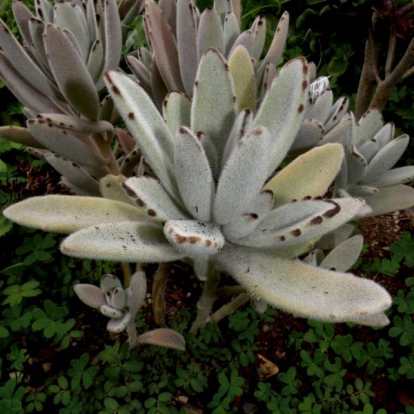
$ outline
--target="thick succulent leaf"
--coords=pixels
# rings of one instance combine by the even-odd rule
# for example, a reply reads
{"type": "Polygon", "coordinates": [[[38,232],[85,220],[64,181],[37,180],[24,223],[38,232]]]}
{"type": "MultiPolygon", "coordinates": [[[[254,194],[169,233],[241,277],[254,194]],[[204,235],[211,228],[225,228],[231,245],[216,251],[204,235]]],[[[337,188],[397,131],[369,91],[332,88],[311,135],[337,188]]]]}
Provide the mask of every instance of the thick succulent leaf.
{"type": "Polygon", "coordinates": [[[224,53],[224,36],[222,23],[219,15],[214,8],[208,7],[203,12],[200,17],[197,38],[197,45],[198,55],[199,61],[202,56],[209,48],[213,48],[220,52],[220,53],[224,53]]]}
{"type": "Polygon", "coordinates": [[[316,201],[292,203],[278,208],[272,211],[258,226],[250,235],[243,239],[238,240],[238,244],[246,246],[262,248],[279,248],[288,247],[306,242],[320,237],[337,228],[353,218],[361,209],[364,205],[363,200],[349,198],[326,201],[316,201]]]}
{"type": "Polygon", "coordinates": [[[111,292],[110,297],[110,306],[115,309],[120,310],[124,309],[126,305],[126,301],[127,297],[125,290],[121,288],[116,288],[111,292]]]}
{"type": "Polygon", "coordinates": [[[48,95],[56,97],[61,96],[59,92],[42,71],[35,63],[15,38],[1,19],[0,20],[0,46],[10,62],[19,74],[31,84],[48,95]]]}
{"type": "Polygon", "coordinates": [[[371,140],[365,141],[362,145],[358,147],[358,152],[363,156],[367,163],[368,164],[380,149],[379,144],[373,137],[371,140]]]}
{"type": "Polygon", "coordinates": [[[178,91],[174,91],[167,96],[163,102],[162,108],[163,112],[163,116],[172,135],[175,136],[180,126],[186,126],[190,125],[191,113],[191,101],[188,96],[183,93],[178,91]]]}
{"type": "Polygon", "coordinates": [[[265,44],[266,36],[266,18],[262,15],[258,15],[252,25],[251,29],[254,34],[254,46],[252,56],[256,61],[259,61],[265,44]]]}
{"type": "Polygon", "coordinates": [[[327,234],[318,240],[315,244],[316,247],[323,250],[331,250],[343,242],[350,238],[355,229],[353,225],[349,224],[346,224],[327,234]]]}
{"type": "Polygon", "coordinates": [[[153,59],[150,66],[150,81],[153,100],[154,100],[158,108],[162,108],[162,103],[169,92],[165,84],[157,65],[155,59],[153,59]]]}
{"type": "Polygon", "coordinates": [[[325,131],[323,124],[316,120],[307,118],[303,121],[294,142],[291,147],[290,151],[300,150],[305,148],[314,147],[321,141],[324,135],[325,131]]]}
{"type": "Polygon", "coordinates": [[[384,288],[370,280],[357,277],[351,274],[335,272],[307,265],[299,261],[293,261],[280,258],[272,254],[259,253],[251,249],[245,249],[229,245],[227,245],[220,253],[213,257],[214,262],[222,269],[230,274],[240,283],[248,289],[252,296],[265,300],[271,305],[302,317],[332,322],[344,322],[383,311],[391,305],[391,298],[384,288]]]}
{"type": "Polygon", "coordinates": [[[379,190],[379,189],[375,187],[369,186],[357,185],[359,186],[354,186],[349,189],[349,190],[352,195],[353,196],[358,197],[362,197],[362,198],[367,195],[371,195],[378,194],[379,190]]]}
{"type": "Polygon", "coordinates": [[[99,310],[103,315],[108,317],[110,318],[119,319],[123,317],[124,315],[125,314],[121,311],[110,306],[105,304],[106,305],[102,305],[99,310]]]}
{"type": "Polygon", "coordinates": [[[362,249],[363,243],[363,237],[360,235],[356,235],[343,242],[332,250],[324,259],[320,264],[320,267],[341,272],[345,272],[349,270],[359,257],[362,249]]]}
{"type": "Polygon", "coordinates": [[[393,186],[399,184],[405,184],[410,182],[414,180],[414,166],[406,166],[404,167],[397,168],[386,172],[380,176],[377,180],[369,182],[372,187],[384,187],[393,186]]]}
{"type": "Polygon", "coordinates": [[[115,276],[111,274],[104,274],[101,279],[100,283],[100,287],[103,292],[105,295],[109,292],[117,288],[122,288],[122,285],[118,277],[115,276]]]}
{"type": "Polygon", "coordinates": [[[141,87],[126,76],[122,74],[114,72],[108,72],[105,77],[112,97],[120,113],[127,125],[130,132],[140,148],[146,160],[169,193],[174,195],[176,186],[173,177],[173,138],[164,120],[150,98],[141,87]]]}
{"type": "Polygon", "coordinates": [[[132,316],[129,312],[128,312],[121,316],[123,317],[110,319],[110,320],[107,325],[107,329],[109,332],[116,333],[121,333],[127,326],[130,321],[132,316]]]}
{"type": "Polygon", "coordinates": [[[253,116],[253,112],[248,109],[241,111],[237,116],[227,140],[222,157],[221,162],[221,169],[225,163],[228,159],[234,148],[236,147],[237,143],[247,132],[252,130],[253,116]]]}
{"type": "Polygon", "coordinates": [[[245,237],[253,231],[262,219],[265,216],[270,212],[273,207],[273,194],[270,190],[265,190],[260,192],[251,204],[249,210],[240,215],[237,219],[223,226],[221,230],[226,239],[232,241],[245,237]]]}
{"type": "Polygon", "coordinates": [[[159,5],[168,23],[171,28],[174,35],[176,38],[176,34],[177,28],[176,29],[177,22],[177,6],[176,1],[164,0],[159,0],[159,5]]]}
{"type": "Polygon", "coordinates": [[[53,112],[64,113],[69,110],[63,104],[62,106],[56,103],[37,89],[29,82],[19,74],[2,51],[0,51],[0,76],[9,89],[21,103],[32,110],[36,113],[43,112],[53,112]]]}
{"type": "Polygon", "coordinates": [[[414,189],[405,185],[397,185],[395,186],[380,188],[379,193],[374,195],[364,196],[366,202],[372,209],[370,216],[374,216],[386,214],[399,210],[401,210],[412,207],[414,204],[414,189]]]}
{"type": "Polygon", "coordinates": [[[399,160],[402,155],[407,147],[409,142],[409,138],[408,135],[401,135],[401,136],[393,140],[384,147],[374,156],[369,164],[365,174],[362,179],[362,183],[369,183],[369,182],[377,179],[384,173],[393,167],[395,163],[399,160]]]}
{"type": "Polygon", "coordinates": [[[155,224],[149,224],[136,220],[105,224],[90,227],[77,231],[63,241],[61,248],[62,253],[70,256],[100,260],[108,260],[130,262],[137,262],[152,263],[172,261],[182,259],[184,255],[175,250],[166,240],[162,230],[155,224]]]}
{"type": "Polygon", "coordinates": [[[104,59],[104,51],[102,42],[100,40],[96,40],[92,45],[86,62],[87,69],[91,76],[94,83],[104,84],[103,79],[101,76],[102,74],[104,59]]]}
{"type": "Polygon", "coordinates": [[[328,144],[321,147],[317,147],[298,157],[278,173],[266,184],[265,188],[273,191],[275,206],[279,206],[291,201],[294,199],[299,200],[309,196],[313,198],[324,195],[339,171],[344,157],[344,151],[342,145],[338,144],[328,144]]]}
{"type": "Polygon", "coordinates": [[[12,126],[6,126],[0,127],[0,137],[1,137],[10,141],[27,146],[33,147],[39,149],[45,149],[45,147],[36,140],[27,128],[15,126],[11,125],[12,126]]]}
{"type": "Polygon", "coordinates": [[[173,330],[166,328],[159,328],[145,333],[138,336],[137,340],[138,344],[147,344],[166,347],[183,351],[185,350],[185,340],[183,336],[177,332],[173,330]]]}
{"type": "Polygon", "coordinates": [[[325,90],[317,99],[315,103],[311,105],[308,114],[307,112],[307,117],[317,120],[323,124],[327,119],[330,113],[332,107],[333,101],[333,94],[331,90],[325,90]]]}
{"type": "Polygon", "coordinates": [[[129,55],[125,57],[125,59],[132,72],[138,80],[147,91],[151,91],[150,77],[150,73],[148,68],[139,60],[134,56],[133,55],[129,55]]]}
{"type": "MultiPolygon", "coordinates": [[[[107,0],[104,4],[105,37],[104,41],[105,47],[105,58],[104,71],[113,70],[117,69],[121,58],[122,48],[122,34],[120,18],[118,10],[117,1],[115,0],[107,0]]],[[[97,85],[98,90],[104,86],[104,84],[101,80],[101,83],[97,85]]]]}
{"type": "Polygon", "coordinates": [[[390,322],[387,316],[383,313],[373,313],[375,314],[371,314],[355,318],[350,319],[349,322],[352,322],[357,324],[375,327],[382,327],[388,325],[390,322]]]}
{"type": "Polygon", "coordinates": [[[86,18],[83,12],[78,5],[70,2],[58,2],[54,8],[54,21],[55,25],[72,33],[76,37],[83,60],[86,61],[91,41],[88,28],[87,27],[86,18]]]}
{"type": "MultiPolygon", "coordinates": [[[[195,7],[192,0],[177,0],[177,44],[179,63],[180,73],[185,90],[191,97],[193,93],[193,89],[198,63],[197,38],[197,17],[195,7]]],[[[189,124],[181,124],[185,126],[189,124]]]]}
{"type": "Polygon", "coordinates": [[[49,1],[45,0],[38,0],[36,3],[36,16],[41,19],[48,23],[48,22],[52,22],[54,13],[53,10],[53,6],[49,1]]]}
{"type": "Polygon", "coordinates": [[[232,78],[227,64],[219,53],[214,49],[209,49],[202,58],[198,68],[197,79],[195,84],[191,116],[191,130],[197,133],[201,131],[209,136],[214,143],[220,159],[225,146],[227,138],[232,128],[236,113],[235,95],[232,78]]]}
{"type": "Polygon", "coordinates": [[[175,162],[175,172],[179,190],[185,206],[192,216],[198,220],[207,222],[211,220],[212,206],[215,193],[215,187],[212,173],[207,156],[201,144],[196,136],[188,129],[188,128],[180,127],[175,142],[174,156],[175,162]]]}
{"type": "Polygon", "coordinates": [[[377,133],[384,125],[384,121],[383,117],[381,113],[378,109],[370,109],[364,114],[362,116],[357,125],[356,136],[355,144],[359,146],[364,142],[374,137],[377,133]]]}
{"type": "Polygon", "coordinates": [[[224,56],[228,56],[229,53],[234,43],[240,34],[240,30],[239,25],[237,18],[234,13],[230,13],[225,16],[223,33],[224,39],[223,38],[224,44],[224,56]]]}
{"type": "Polygon", "coordinates": [[[346,97],[342,97],[336,101],[331,111],[327,121],[326,121],[324,125],[326,131],[329,131],[336,126],[340,122],[347,111],[349,103],[349,99],[346,97]]]}
{"type": "Polygon", "coordinates": [[[266,128],[259,126],[239,140],[222,170],[217,187],[216,196],[214,202],[213,213],[214,221],[221,224],[227,224],[234,220],[248,209],[251,203],[258,194],[263,185],[267,175],[270,151],[269,150],[271,138],[266,128]]]}
{"type": "Polygon", "coordinates": [[[334,127],[328,131],[323,138],[319,143],[319,145],[323,145],[329,143],[341,143],[344,147],[348,147],[352,145],[355,128],[354,127],[354,119],[352,117],[343,120],[334,127]]]}
{"type": "Polygon", "coordinates": [[[229,13],[233,11],[231,1],[223,0],[214,0],[213,6],[214,8],[217,12],[223,22],[224,22],[225,16],[229,13]]]}
{"type": "Polygon", "coordinates": [[[261,87],[262,99],[266,94],[272,84],[273,81],[276,75],[276,69],[274,65],[270,62],[265,66],[261,87]]]}
{"type": "Polygon", "coordinates": [[[194,220],[168,220],[164,226],[164,234],[173,247],[183,255],[190,257],[196,260],[201,259],[206,259],[211,255],[216,254],[223,246],[225,242],[224,238],[218,226],[208,223],[199,222],[194,220]]]}
{"type": "Polygon", "coordinates": [[[13,14],[16,22],[19,28],[19,31],[24,40],[27,45],[31,44],[31,36],[30,31],[28,26],[29,20],[35,17],[29,9],[20,1],[15,1],[12,5],[13,14]]]}
{"type": "Polygon", "coordinates": [[[122,175],[117,175],[107,174],[105,177],[101,178],[99,182],[100,192],[103,198],[120,201],[124,203],[130,204],[135,206],[135,202],[130,199],[126,194],[122,186],[123,183],[126,179],[126,177],[122,175]]]}
{"type": "Polygon", "coordinates": [[[44,119],[44,120],[62,128],[73,130],[77,130],[86,133],[104,133],[112,136],[114,132],[114,127],[110,122],[104,121],[90,121],[85,119],[81,119],[74,116],[67,115],[54,113],[39,113],[38,118],[44,119]]]}
{"type": "Polygon", "coordinates": [[[94,83],[81,57],[75,49],[65,32],[61,29],[51,24],[47,24],[44,34],[44,43],[50,66],[57,84],[68,102],[78,111],[87,118],[91,120],[97,120],[99,111],[99,102],[94,83]]]}
{"type": "Polygon", "coordinates": [[[364,175],[367,169],[367,162],[363,155],[352,145],[347,148],[346,155],[346,168],[341,171],[345,174],[346,171],[346,185],[348,186],[355,183],[361,179],[364,175]]]}
{"type": "Polygon", "coordinates": [[[280,163],[286,155],[292,144],[296,136],[301,124],[308,95],[308,67],[305,59],[303,57],[294,59],[289,62],[280,70],[279,74],[274,80],[270,89],[266,94],[261,106],[254,120],[254,126],[263,126],[267,128],[272,138],[272,147],[270,151],[271,161],[269,167],[268,174],[272,173],[280,163]]]}
{"type": "Polygon", "coordinates": [[[140,221],[145,220],[145,216],[139,209],[127,204],[117,201],[94,197],[67,196],[61,195],[49,195],[40,197],[33,197],[17,203],[5,209],[3,213],[6,218],[19,224],[24,226],[36,228],[46,231],[60,233],[71,233],[80,229],[98,224],[109,223],[115,223],[119,221],[131,221],[135,220],[140,221]]]}
{"type": "MultiPolygon", "coordinates": [[[[33,56],[33,60],[35,60],[39,66],[48,77],[52,78],[50,68],[45,50],[43,39],[43,35],[45,28],[45,23],[37,18],[33,18],[28,21],[28,26],[30,33],[31,39],[28,45],[31,45],[30,50],[33,56]]],[[[64,99],[60,92],[58,92],[59,101],[64,99]]],[[[59,90],[54,86],[57,92],[59,90]]]]}
{"type": "Polygon", "coordinates": [[[45,155],[46,161],[57,171],[64,176],[61,181],[64,182],[64,178],[72,184],[76,186],[79,191],[74,191],[76,195],[100,196],[99,186],[97,181],[83,168],[76,164],[66,159],[51,153],[45,155]]]}
{"type": "Polygon", "coordinates": [[[188,218],[176,204],[165,190],[158,180],[147,176],[140,177],[134,177],[124,180],[123,187],[128,195],[140,208],[144,212],[155,221],[163,222],[170,219],[184,219],[188,218]]]}
{"type": "Polygon", "coordinates": [[[394,123],[390,122],[386,124],[377,132],[373,139],[378,142],[380,148],[382,148],[387,144],[393,139],[395,130],[395,126],[394,123]]]}
{"type": "Polygon", "coordinates": [[[74,284],[74,290],[79,299],[88,306],[95,308],[98,308],[103,305],[106,304],[105,297],[101,289],[96,286],[89,284],[74,284]]]}
{"type": "Polygon", "coordinates": [[[254,112],[256,103],[256,90],[254,69],[251,60],[249,53],[245,47],[239,44],[234,50],[228,62],[230,72],[233,78],[234,85],[237,101],[237,111],[239,112],[244,109],[249,109],[254,112]]]}
{"type": "Polygon", "coordinates": [[[130,280],[129,286],[126,290],[127,294],[127,305],[132,316],[136,314],[143,304],[147,293],[147,282],[145,273],[141,270],[134,273],[130,280]]]}
{"type": "Polygon", "coordinates": [[[209,136],[201,132],[198,132],[197,136],[203,148],[209,162],[210,167],[214,178],[217,183],[220,171],[220,167],[218,155],[215,147],[212,141],[209,136]]]}
{"type": "Polygon", "coordinates": [[[146,23],[153,50],[154,57],[161,75],[167,87],[168,91],[177,90],[183,91],[184,87],[181,80],[177,47],[172,30],[157,3],[153,0],[147,0],[145,6],[145,13],[146,23]]]}
{"type": "MultiPolygon", "coordinates": [[[[38,142],[50,150],[78,164],[96,167],[106,165],[109,161],[99,155],[93,150],[93,146],[82,141],[81,135],[86,135],[79,132],[58,127],[49,122],[44,119],[39,119],[29,119],[27,122],[28,129],[38,142]]],[[[85,136],[86,141],[91,137],[85,136]]]]}
{"type": "Polygon", "coordinates": [[[249,55],[250,56],[252,55],[254,48],[254,35],[252,31],[250,30],[246,30],[240,34],[234,43],[229,53],[229,56],[231,56],[237,47],[242,46],[245,48],[249,55]]]}
{"type": "Polygon", "coordinates": [[[289,25],[289,14],[286,12],[284,12],[280,19],[277,27],[271,44],[266,55],[261,64],[258,70],[257,75],[257,84],[260,85],[262,81],[265,69],[268,63],[270,63],[276,67],[281,56],[282,55],[287,37],[289,25]]]}

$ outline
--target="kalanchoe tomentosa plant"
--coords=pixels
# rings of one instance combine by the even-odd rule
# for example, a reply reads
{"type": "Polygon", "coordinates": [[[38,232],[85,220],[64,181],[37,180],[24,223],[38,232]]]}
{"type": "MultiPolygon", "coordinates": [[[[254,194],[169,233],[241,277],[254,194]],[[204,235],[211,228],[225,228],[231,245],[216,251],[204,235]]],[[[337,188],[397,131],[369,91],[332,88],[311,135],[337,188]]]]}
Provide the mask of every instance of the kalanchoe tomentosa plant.
{"type": "MultiPolygon", "coordinates": [[[[333,199],[323,198],[339,170],[344,157],[343,147],[337,143],[324,145],[298,157],[296,161],[299,167],[287,169],[293,175],[285,174],[289,187],[282,186],[274,192],[264,189],[265,184],[286,156],[299,130],[309,97],[309,68],[304,58],[297,58],[287,63],[278,73],[256,113],[249,109],[240,109],[238,102],[244,98],[243,91],[234,85],[241,80],[234,75],[232,58],[246,68],[244,82],[255,76],[249,54],[243,46],[239,46],[227,63],[219,51],[210,48],[202,57],[197,73],[192,100],[180,92],[171,92],[164,103],[162,116],[141,85],[120,73],[112,72],[106,73],[106,81],[112,97],[129,130],[158,179],[147,176],[127,178],[108,177],[102,187],[107,200],[86,197],[50,196],[30,199],[5,209],[5,216],[21,224],[56,231],[72,233],[61,245],[62,252],[77,257],[135,262],[163,262],[181,259],[191,261],[198,277],[205,282],[193,331],[215,317],[211,315],[219,281],[218,270],[225,270],[245,288],[244,293],[299,316],[335,322],[349,321],[371,325],[384,325],[388,321],[383,312],[392,304],[388,293],[373,281],[307,264],[299,260],[299,256],[311,250],[317,240],[343,225],[366,207],[362,199],[348,197],[333,199]],[[296,174],[307,169],[321,172],[317,180],[306,180],[308,193],[296,174]],[[126,193],[120,193],[119,182],[126,193]]],[[[228,308],[239,303],[236,298],[228,308]]]]}
{"type": "Polygon", "coordinates": [[[0,136],[29,146],[36,155],[45,159],[62,175],[62,182],[74,192],[81,195],[99,195],[98,179],[109,173],[118,174],[121,169],[110,146],[114,136],[113,119],[113,102],[108,98],[101,100],[100,92],[105,86],[103,79],[104,71],[117,69],[121,57],[122,43],[122,30],[116,0],[98,1],[89,1],[74,0],[58,2],[54,5],[45,0],[37,0],[35,15],[22,3],[18,1],[13,4],[14,15],[23,39],[23,46],[19,43],[4,23],[0,20],[0,76],[7,86],[23,105],[23,112],[28,118],[27,127],[6,126],[0,128],[0,136]]]}

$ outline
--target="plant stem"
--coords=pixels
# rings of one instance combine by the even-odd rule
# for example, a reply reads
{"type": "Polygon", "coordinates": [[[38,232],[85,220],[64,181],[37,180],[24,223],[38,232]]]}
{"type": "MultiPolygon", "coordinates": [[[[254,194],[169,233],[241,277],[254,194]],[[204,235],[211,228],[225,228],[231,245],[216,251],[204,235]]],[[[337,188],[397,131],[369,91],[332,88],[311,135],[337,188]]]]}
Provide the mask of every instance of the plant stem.
{"type": "Polygon", "coordinates": [[[234,299],[230,302],[228,304],[224,305],[220,308],[211,316],[210,321],[217,323],[224,318],[230,315],[231,314],[241,306],[250,300],[250,295],[247,293],[241,293],[234,299]]]}
{"type": "Polygon", "coordinates": [[[200,299],[197,305],[198,309],[195,321],[193,323],[190,329],[190,333],[195,333],[199,329],[205,326],[210,319],[211,314],[213,305],[218,296],[217,291],[220,280],[220,274],[215,270],[213,265],[209,264],[209,268],[207,274],[207,278],[204,284],[203,291],[200,299]]]}
{"type": "Polygon", "coordinates": [[[155,273],[153,278],[152,295],[152,301],[154,318],[155,322],[159,325],[165,325],[165,292],[166,284],[168,276],[168,265],[165,263],[160,263],[155,273]]]}
{"type": "Polygon", "coordinates": [[[127,331],[129,347],[131,349],[138,345],[138,337],[135,322],[135,315],[134,315],[129,322],[127,326],[127,331]]]}

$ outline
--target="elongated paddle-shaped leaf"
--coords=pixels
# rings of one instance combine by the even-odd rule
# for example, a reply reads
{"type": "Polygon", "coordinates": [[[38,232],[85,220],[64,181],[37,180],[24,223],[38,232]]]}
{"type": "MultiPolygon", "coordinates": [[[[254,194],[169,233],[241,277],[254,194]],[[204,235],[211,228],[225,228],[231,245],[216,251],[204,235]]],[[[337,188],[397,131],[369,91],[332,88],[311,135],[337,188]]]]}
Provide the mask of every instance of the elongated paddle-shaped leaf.
{"type": "Polygon", "coordinates": [[[285,260],[272,254],[259,253],[253,250],[226,245],[224,249],[218,254],[213,259],[218,266],[230,274],[240,283],[247,288],[254,297],[265,300],[271,305],[292,313],[298,316],[333,322],[342,322],[365,316],[382,312],[391,305],[391,297],[381,286],[370,280],[357,277],[351,274],[335,272],[307,265],[298,261],[285,260]]]}
{"type": "Polygon", "coordinates": [[[139,209],[127,204],[117,201],[94,197],[87,197],[56,195],[49,195],[41,197],[33,197],[8,207],[3,213],[7,218],[23,226],[38,228],[45,231],[60,233],[70,233],[86,227],[104,223],[111,223],[121,221],[144,220],[145,216],[139,209]]]}

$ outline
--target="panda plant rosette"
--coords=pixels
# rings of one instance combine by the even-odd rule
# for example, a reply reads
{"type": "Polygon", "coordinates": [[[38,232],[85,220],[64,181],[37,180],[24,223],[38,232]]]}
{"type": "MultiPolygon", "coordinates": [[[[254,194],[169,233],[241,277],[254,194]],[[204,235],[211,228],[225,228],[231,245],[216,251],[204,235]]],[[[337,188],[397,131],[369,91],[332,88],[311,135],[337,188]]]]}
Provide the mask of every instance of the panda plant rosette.
{"type": "Polygon", "coordinates": [[[129,178],[109,176],[100,181],[103,198],[57,195],[31,198],[7,208],[4,213],[6,217],[20,224],[54,232],[71,233],[62,243],[61,250],[64,254],[81,258],[146,263],[159,263],[180,260],[190,261],[198,278],[204,282],[204,289],[198,304],[198,311],[192,330],[196,330],[210,321],[219,283],[219,272],[224,271],[233,277],[243,288],[240,294],[227,305],[226,311],[233,310],[249,297],[292,313],[297,316],[333,322],[352,322],[375,326],[386,325],[388,320],[383,312],[391,305],[391,298],[381,286],[373,281],[320,266],[315,262],[301,261],[299,257],[312,250],[317,241],[370,209],[362,199],[350,197],[325,198],[328,189],[340,170],[345,155],[341,143],[330,143],[304,153],[282,169],[280,167],[297,135],[309,102],[309,71],[307,62],[301,57],[287,62],[280,70],[255,113],[249,108],[254,107],[255,96],[246,92],[240,85],[254,85],[254,72],[248,52],[242,45],[234,50],[227,63],[218,50],[211,48],[202,56],[198,69],[192,99],[180,92],[171,92],[164,101],[161,114],[140,84],[123,74],[112,71],[106,73],[105,80],[112,97],[130,132],[156,176],[137,176],[129,178]],[[284,199],[283,190],[290,201],[275,202],[274,193],[263,186],[273,176],[277,177],[281,170],[291,186],[278,190],[278,200],[284,199]],[[300,179],[301,173],[315,174],[315,180],[306,179],[306,188],[300,179]],[[240,109],[239,101],[245,102],[245,109],[240,109]]]}

